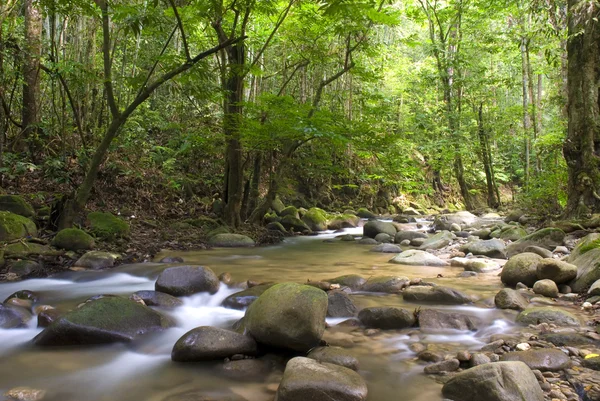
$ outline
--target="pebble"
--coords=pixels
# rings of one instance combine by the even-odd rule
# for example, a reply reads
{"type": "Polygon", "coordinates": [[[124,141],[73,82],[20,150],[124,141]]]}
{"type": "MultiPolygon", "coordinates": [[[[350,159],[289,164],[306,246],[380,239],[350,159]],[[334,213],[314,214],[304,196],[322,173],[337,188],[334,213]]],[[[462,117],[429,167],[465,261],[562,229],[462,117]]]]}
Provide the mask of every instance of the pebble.
{"type": "Polygon", "coordinates": [[[516,349],[520,351],[526,351],[530,349],[531,349],[531,345],[528,343],[519,343],[521,344],[517,344],[516,349]]]}

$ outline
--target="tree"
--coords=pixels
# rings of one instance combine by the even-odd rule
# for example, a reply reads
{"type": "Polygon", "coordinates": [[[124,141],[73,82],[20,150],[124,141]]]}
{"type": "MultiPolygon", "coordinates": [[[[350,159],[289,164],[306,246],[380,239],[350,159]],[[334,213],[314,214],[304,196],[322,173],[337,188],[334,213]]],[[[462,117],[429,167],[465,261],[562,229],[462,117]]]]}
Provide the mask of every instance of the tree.
{"type": "Polygon", "coordinates": [[[600,212],[600,88],[598,84],[600,80],[600,5],[595,1],[568,0],[569,11],[568,22],[569,36],[567,48],[568,54],[568,131],[563,150],[568,170],[568,201],[565,212],[566,216],[581,217],[591,213],[600,212]]]}

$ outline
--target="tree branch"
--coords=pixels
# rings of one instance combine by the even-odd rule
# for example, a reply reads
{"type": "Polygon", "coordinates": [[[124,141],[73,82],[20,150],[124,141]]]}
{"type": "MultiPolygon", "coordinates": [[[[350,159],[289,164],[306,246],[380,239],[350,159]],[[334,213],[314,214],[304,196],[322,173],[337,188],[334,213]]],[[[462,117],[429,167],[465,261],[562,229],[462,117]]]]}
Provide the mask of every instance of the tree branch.
{"type": "Polygon", "coordinates": [[[102,19],[103,41],[102,49],[103,53],[104,73],[104,84],[106,91],[108,104],[113,118],[119,118],[120,113],[115,99],[112,78],[110,52],[110,32],[108,10],[107,0],[95,0],[95,2],[101,10],[102,19]]]}
{"type": "Polygon", "coordinates": [[[188,60],[192,59],[191,58],[187,41],[187,38],[184,29],[182,21],[173,0],[168,0],[172,8],[177,21],[177,24],[179,28],[182,38],[185,53],[187,61],[188,60]]]}

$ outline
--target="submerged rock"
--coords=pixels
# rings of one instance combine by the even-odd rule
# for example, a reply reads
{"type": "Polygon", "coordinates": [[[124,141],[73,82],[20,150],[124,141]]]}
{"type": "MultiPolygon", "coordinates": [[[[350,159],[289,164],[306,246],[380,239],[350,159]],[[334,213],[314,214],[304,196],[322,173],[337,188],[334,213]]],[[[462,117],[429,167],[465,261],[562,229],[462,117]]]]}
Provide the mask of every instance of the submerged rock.
{"type": "Polygon", "coordinates": [[[210,268],[202,266],[177,266],[165,269],[158,277],[155,286],[155,290],[175,296],[186,296],[202,292],[208,292],[212,294],[216,293],[220,286],[220,282],[218,278],[210,268]]]}
{"type": "Polygon", "coordinates": [[[390,260],[391,263],[404,264],[402,265],[425,266],[448,266],[447,262],[425,251],[419,250],[408,250],[401,253],[390,260]]]}
{"type": "Polygon", "coordinates": [[[328,363],[322,363],[309,358],[297,357],[292,359],[287,363],[282,380],[277,391],[276,397],[277,401],[352,401],[363,401],[367,399],[367,386],[361,376],[351,369],[328,363]]]}
{"type": "Polygon", "coordinates": [[[452,304],[467,304],[472,303],[471,297],[457,290],[446,287],[436,286],[437,287],[425,286],[411,286],[404,290],[402,294],[405,301],[417,303],[429,303],[452,304]]]}
{"type": "Polygon", "coordinates": [[[461,250],[466,253],[471,253],[474,255],[478,255],[501,259],[506,259],[506,245],[503,240],[497,239],[492,239],[488,240],[481,240],[470,242],[461,247],[461,250]]]}
{"type": "Polygon", "coordinates": [[[319,344],[325,328],[325,319],[327,311],[328,301],[326,293],[314,287],[292,283],[281,283],[267,289],[247,310],[243,320],[243,325],[249,334],[258,342],[272,347],[289,349],[304,352],[319,344]]]}
{"type": "Polygon", "coordinates": [[[229,296],[222,302],[222,306],[233,309],[244,309],[251,305],[258,297],[268,289],[275,285],[274,283],[269,283],[267,284],[263,284],[257,285],[247,289],[233,294],[229,296]]]}
{"type": "Polygon", "coordinates": [[[340,347],[328,346],[324,347],[319,347],[315,348],[308,353],[307,358],[313,359],[319,362],[329,363],[341,366],[357,371],[359,367],[359,363],[356,357],[350,354],[348,350],[340,347]]]}
{"type": "Polygon", "coordinates": [[[499,362],[480,365],[459,373],[448,381],[442,388],[442,393],[445,398],[456,401],[544,401],[544,395],[535,376],[529,367],[521,362],[499,362]]]}
{"type": "Polygon", "coordinates": [[[413,313],[405,309],[390,307],[372,307],[363,309],[359,312],[358,317],[362,324],[369,328],[388,329],[401,329],[414,326],[416,320],[413,313]]]}
{"type": "Polygon", "coordinates": [[[536,369],[542,371],[556,371],[568,368],[571,364],[571,360],[567,354],[557,349],[546,348],[544,349],[538,349],[522,351],[509,352],[501,356],[501,361],[520,361],[526,364],[531,370],[536,369]]]}
{"type": "MultiPolygon", "coordinates": [[[[383,243],[374,247],[370,250],[371,252],[388,253],[401,253],[402,249],[398,246],[390,243],[383,243]]],[[[380,233],[378,236],[381,235],[380,233]]],[[[379,241],[382,242],[384,241],[379,241]]]]}
{"type": "Polygon", "coordinates": [[[522,311],[517,317],[516,322],[527,325],[532,324],[536,325],[542,323],[554,324],[558,326],[579,326],[580,322],[577,317],[570,313],[560,309],[552,307],[531,307],[522,311]]]}
{"type": "Polygon", "coordinates": [[[469,271],[481,273],[485,273],[497,270],[501,268],[499,264],[493,260],[481,258],[452,258],[450,262],[452,266],[464,267],[465,271],[469,271]]]}
{"type": "Polygon", "coordinates": [[[26,327],[28,321],[31,320],[32,316],[26,309],[16,306],[0,304],[0,328],[6,329],[26,327]]]}
{"type": "Polygon", "coordinates": [[[95,299],[74,310],[65,314],[34,338],[34,344],[42,346],[89,345],[132,341],[139,336],[147,333],[160,331],[172,326],[172,322],[154,310],[130,300],[114,296],[95,299]]]}
{"type": "Polygon", "coordinates": [[[171,359],[177,362],[192,362],[225,359],[232,356],[238,354],[254,356],[257,352],[257,344],[255,340],[250,337],[240,334],[236,332],[214,327],[206,326],[202,326],[191,330],[184,334],[175,344],[172,350],[171,359]]]}
{"type": "Polygon", "coordinates": [[[419,326],[422,330],[429,331],[445,330],[449,329],[466,331],[467,330],[474,331],[478,329],[481,322],[477,318],[464,314],[449,312],[443,312],[432,309],[425,309],[418,312],[418,322],[419,326]]]}
{"type": "Polygon", "coordinates": [[[367,280],[361,289],[362,291],[371,292],[394,293],[398,293],[409,284],[410,280],[406,277],[400,276],[382,276],[378,277],[372,277],[367,280]]]}

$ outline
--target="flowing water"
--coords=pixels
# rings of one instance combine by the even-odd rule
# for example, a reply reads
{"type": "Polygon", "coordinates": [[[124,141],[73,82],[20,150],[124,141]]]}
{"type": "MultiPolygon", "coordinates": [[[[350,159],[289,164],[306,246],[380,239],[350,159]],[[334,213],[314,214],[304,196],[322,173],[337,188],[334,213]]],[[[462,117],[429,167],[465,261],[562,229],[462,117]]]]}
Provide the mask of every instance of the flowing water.
{"type": "MultiPolygon", "coordinates": [[[[418,362],[408,345],[418,341],[430,344],[430,348],[450,352],[480,348],[491,335],[513,331],[515,312],[493,309],[491,299],[501,286],[499,278],[493,273],[470,278],[457,278],[463,268],[407,266],[387,263],[393,255],[368,252],[371,247],[345,242],[329,242],[323,241],[336,235],[331,233],[313,237],[294,237],[276,246],[242,249],[220,249],[191,252],[170,252],[159,256],[182,256],[187,264],[201,264],[211,268],[218,274],[229,271],[235,281],[289,281],[300,282],[324,280],[345,274],[359,274],[366,278],[383,275],[398,275],[424,279],[461,290],[479,299],[473,306],[426,306],[478,316],[485,323],[478,332],[447,331],[440,333],[420,333],[418,329],[384,332],[368,338],[362,332],[334,326],[343,319],[331,319],[325,338],[352,345],[351,352],[360,360],[360,373],[368,382],[370,401],[441,401],[440,385],[422,373],[423,365],[418,362]]],[[[279,382],[284,360],[272,359],[279,369],[262,377],[245,380],[229,377],[221,368],[221,363],[179,364],[171,362],[170,353],[173,345],[179,337],[192,328],[205,325],[227,328],[243,316],[244,312],[220,307],[223,298],[239,290],[222,285],[215,295],[200,294],[184,298],[184,305],[170,311],[162,310],[177,322],[177,327],[127,345],[42,349],[31,344],[31,339],[40,332],[34,318],[29,328],[0,330],[0,394],[13,387],[24,386],[48,390],[45,401],[142,401],[178,400],[173,395],[195,390],[217,394],[237,394],[251,401],[269,401],[273,399],[272,384],[279,382]]],[[[99,294],[129,295],[140,290],[153,290],[156,276],[169,265],[154,263],[120,266],[109,271],[93,272],[74,272],[51,278],[0,284],[0,300],[19,290],[27,289],[38,293],[43,303],[66,311],[91,296],[99,294]]],[[[397,306],[413,309],[419,305],[404,303],[401,296],[366,293],[359,293],[352,296],[359,307],[376,306],[397,306]]],[[[359,235],[362,229],[348,231],[359,235]]]]}

